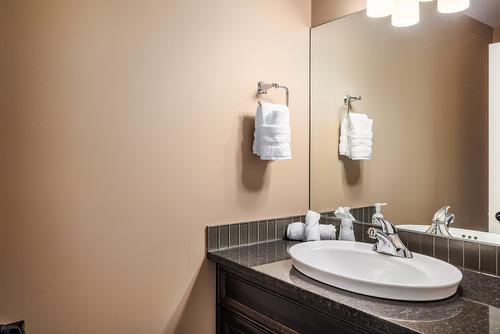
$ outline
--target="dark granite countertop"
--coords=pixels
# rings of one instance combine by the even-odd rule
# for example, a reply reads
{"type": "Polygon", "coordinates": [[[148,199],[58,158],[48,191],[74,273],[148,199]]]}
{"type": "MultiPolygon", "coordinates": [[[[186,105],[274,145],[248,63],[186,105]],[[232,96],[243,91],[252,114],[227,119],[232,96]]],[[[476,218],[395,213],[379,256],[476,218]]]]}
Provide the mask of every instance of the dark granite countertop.
{"type": "Polygon", "coordinates": [[[429,302],[405,302],[388,300],[361,295],[333,287],[314,280],[302,274],[292,267],[288,249],[297,242],[280,240],[270,242],[232,248],[224,250],[208,252],[208,258],[233,270],[241,272],[277,290],[284,295],[295,299],[299,298],[303,303],[329,313],[340,313],[354,321],[359,321],[389,333],[452,333],[456,334],[467,333],[500,333],[500,278],[470,271],[463,270],[463,279],[457,294],[444,300],[429,302]]]}

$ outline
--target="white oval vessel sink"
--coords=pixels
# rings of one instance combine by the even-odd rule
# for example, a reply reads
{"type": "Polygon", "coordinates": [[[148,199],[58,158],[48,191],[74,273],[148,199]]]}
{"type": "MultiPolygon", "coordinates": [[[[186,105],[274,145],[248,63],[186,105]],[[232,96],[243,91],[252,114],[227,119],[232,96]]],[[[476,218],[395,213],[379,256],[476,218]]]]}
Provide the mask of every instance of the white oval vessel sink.
{"type": "Polygon", "coordinates": [[[462,273],[455,267],[441,260],[419,254],[413,252],[413,258],[402,258],[378,253],[372,250],[372,244],[346,241],[316,241],[314,242],[306,242],[295,245],[289,249],[293,265],[297,270],[314,279],[333,286],[353,292],[371,296],[389,299],[411,301],[428,301],[444,299],[455,294],[462,279],[462,273]]]}

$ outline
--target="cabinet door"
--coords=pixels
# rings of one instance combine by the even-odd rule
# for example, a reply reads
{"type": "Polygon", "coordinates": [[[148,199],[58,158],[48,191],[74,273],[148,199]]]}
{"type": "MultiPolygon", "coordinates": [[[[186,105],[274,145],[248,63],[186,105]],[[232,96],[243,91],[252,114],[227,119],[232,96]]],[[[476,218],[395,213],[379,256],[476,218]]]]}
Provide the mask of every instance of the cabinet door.
{"type": "Polygon", "coordinates": [[[218,334],[271,334],[276,332],[268,330],[257,324],[241,316],[222,307],[219,309],[220,321],[218,330],[218,334]]]}

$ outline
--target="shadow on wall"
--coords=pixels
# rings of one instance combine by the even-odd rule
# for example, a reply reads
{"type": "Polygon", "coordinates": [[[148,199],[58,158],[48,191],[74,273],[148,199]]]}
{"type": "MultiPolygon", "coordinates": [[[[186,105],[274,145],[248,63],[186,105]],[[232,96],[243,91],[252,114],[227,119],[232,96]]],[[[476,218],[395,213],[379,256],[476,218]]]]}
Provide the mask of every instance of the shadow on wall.
{"type": "Polygon", "coordinates": [[[205,258],[202,263],[198,272],[186,291],[186,293],[183,297],[163,334],[194,334],[199,333],[200,323],[207,323],[204,333],[215,333],[215,328],[209,328],[214,324],[213,320],[216,317],[215,304],[207,308],[206,301],[210,300],[215,301],[215,265],[205,258]]]}
{"type": "Polygon", "coordinates": [[[243,116],[241,120],[241,148],[240,152],[241,156],[241,182],[245,190],[252,192],[259,192],[264,188],[267,180],[267,172],[269,161],[260,160],[258,156],[253,153],[252,148],[254,136],[255,122],[255,116],[243,116]]]}
{"type": "Polygon", "coordinates": [[[361,183],[361,179],[362,175],[361,170],[361,165],[360,161],[352,160],[346,157],[343,157],[339,156],[339,160],[342,162],[344,179],[348,186],[353,186],[361,183]]]}

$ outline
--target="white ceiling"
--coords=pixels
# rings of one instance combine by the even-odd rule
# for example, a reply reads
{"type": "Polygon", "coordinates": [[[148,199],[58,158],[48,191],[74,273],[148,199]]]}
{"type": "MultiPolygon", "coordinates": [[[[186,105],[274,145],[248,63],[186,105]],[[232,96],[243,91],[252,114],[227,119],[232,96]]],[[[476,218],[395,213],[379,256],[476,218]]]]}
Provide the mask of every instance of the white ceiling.
{"type": "Polygon", "coordinates": [[[465,14],[492,27],[500,27],[500,0],[470,0],[470,8],[465,11],[465,14]]]}

